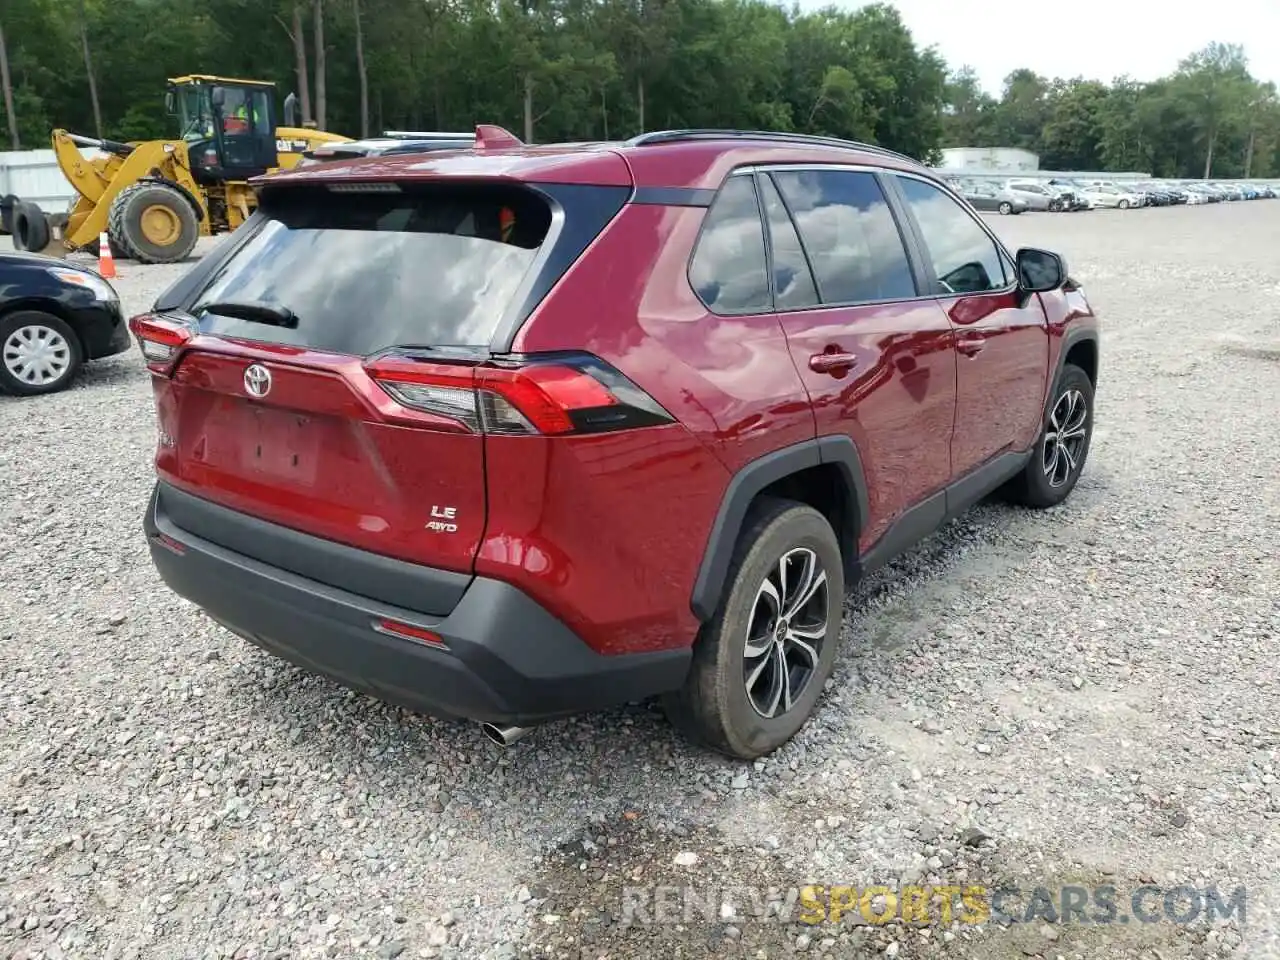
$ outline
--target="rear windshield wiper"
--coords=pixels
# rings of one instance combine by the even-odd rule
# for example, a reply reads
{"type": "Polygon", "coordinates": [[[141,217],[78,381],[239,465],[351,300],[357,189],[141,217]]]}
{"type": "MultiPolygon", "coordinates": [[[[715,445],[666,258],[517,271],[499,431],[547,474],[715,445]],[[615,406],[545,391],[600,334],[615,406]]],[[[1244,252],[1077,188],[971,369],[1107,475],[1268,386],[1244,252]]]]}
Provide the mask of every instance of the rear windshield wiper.
{"type": "Polygon", "coordinates": [[[294,328],[298,326],[299,319],[295,313],[287,308],[266,303],[231,301],[222,301],[202,305],[201,310],[239,319],[283,327],[294,328]]]}

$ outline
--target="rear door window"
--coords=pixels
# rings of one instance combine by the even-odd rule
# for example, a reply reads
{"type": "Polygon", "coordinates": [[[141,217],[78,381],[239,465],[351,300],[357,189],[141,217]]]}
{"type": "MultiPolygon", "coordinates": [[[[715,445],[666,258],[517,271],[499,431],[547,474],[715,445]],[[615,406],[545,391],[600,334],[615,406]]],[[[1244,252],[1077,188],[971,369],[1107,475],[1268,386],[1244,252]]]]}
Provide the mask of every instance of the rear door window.
{"type": "Polygon", "coordinates": [[[322,188],[284,188],[263,198],[264,225],[211,279],[190,309],[205,333],[363,356],[391,346],[486,346],[519,292],[548,234],[551,210],[541,196],[524,188],[494,185],[431,184],[394,187],[394,192],[335,193],[322,188]],[[219,303],[262,305],[293,315],[296,326],[245,319],[242,311],[218,312],[219,303]]]}
{"type": "Polygon", "coordinates": [[[780,171],[771,175],[791,211],[813,270],[823,304],[850,304],[910,298],[916,296],[915,282],[899,229],[876,178],[872,173],[838,170],[780,171]]]}
{"type": "Polygon", "coordinates": [[[762,197],[770,234],[776,306],[780,310],[792,310],[817,305],[818,297],[814,280],[803,249],[788,212],[772,181],[766,177],[760,180],[762,197]]]}

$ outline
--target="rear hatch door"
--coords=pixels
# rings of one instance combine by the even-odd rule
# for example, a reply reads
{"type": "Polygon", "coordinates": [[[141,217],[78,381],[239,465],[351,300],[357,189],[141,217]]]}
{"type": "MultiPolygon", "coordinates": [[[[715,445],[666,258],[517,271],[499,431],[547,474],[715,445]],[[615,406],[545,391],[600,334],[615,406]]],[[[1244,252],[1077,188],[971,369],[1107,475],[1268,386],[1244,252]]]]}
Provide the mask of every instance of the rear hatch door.
{"type": "Polygon", "coordinates": [[[157,380],[161,441],[157,464],[161,477],[191,494],[243,513],[340,544],[446,570],[469,572],[486,524],[483,438],[468,419],[469,381],[496,327],[526,289],[551,221],[551,209],[542,196],[517,184],[422,183],[334,193],[315,187],[291,187],[264,201],[265,224],[212,277],[184,310],[199,329],[167,380],[157,380]],[[434,410],[406,408],[374,380],[370,361],[389,352],[432,359],[404,360],[419,371],[440,373],[434,410]]]}

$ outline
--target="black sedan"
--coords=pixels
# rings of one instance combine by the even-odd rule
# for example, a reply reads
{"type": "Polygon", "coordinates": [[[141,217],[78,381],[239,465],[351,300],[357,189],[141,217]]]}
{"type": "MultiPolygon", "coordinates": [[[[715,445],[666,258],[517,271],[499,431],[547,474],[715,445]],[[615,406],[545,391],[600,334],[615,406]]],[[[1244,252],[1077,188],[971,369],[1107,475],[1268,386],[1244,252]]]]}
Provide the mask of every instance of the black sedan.
{"type": "Polygon", "coordinates": [[[0,391],[22,396],[55,392],[69,386],[85,361],[107,357],[130,349],[130,338],[117,293],[108,282],[90,269],[62,260],[37,254],[0,252],[0,391]]]}

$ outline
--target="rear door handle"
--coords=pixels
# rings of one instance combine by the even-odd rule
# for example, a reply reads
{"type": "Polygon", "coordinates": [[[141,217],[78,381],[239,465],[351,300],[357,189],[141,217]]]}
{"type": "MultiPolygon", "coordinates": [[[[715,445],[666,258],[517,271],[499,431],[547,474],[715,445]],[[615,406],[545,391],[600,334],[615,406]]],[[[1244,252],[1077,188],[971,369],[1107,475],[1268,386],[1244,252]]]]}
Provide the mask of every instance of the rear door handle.
{"type": "Polygon", "coordinates": [[[850,368],[856,364],[857,358],[854,354],[835,352],[826,352],[812,355],[809,360],[809,368],[815,373],[829,373],[850,368]]]}
{"type": "Polygon", "coordinates": [[[958,338],[956,346],[958,351],[968,356],[974,356],[981,352],[985,346],[985,337],[979,333],[970,333],[968,334],[963,334],[958,338]]]}

